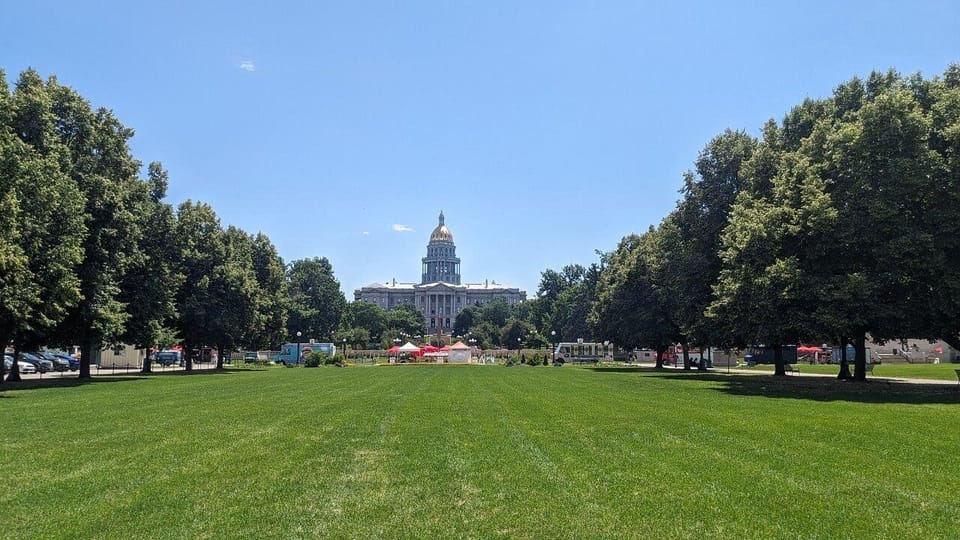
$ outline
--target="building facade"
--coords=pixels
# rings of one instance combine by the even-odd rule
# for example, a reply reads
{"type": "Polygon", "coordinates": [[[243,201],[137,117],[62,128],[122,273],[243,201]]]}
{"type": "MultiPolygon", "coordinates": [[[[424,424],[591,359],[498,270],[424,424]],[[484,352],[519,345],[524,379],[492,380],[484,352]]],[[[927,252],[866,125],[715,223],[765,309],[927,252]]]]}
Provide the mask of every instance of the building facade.
{"type": "Polygon", "coordinates": [[[526,300],[526,292],[487,280],[483,283],[461,283],[460,259],[456,255],[456,248],[452,234],[445,224],[445,217],[441,211],[438,224],[429,237],[426,256],[422,258],[420,283],[405,283],[394,280],[387,283],[374,283],[355,291],[354,300],[374,303],[387,310],[392,310],[404,304],[413,305],[422,315],[429,333],[448,333],[452,328],[458,314],[466,307],[472,305],[483,305],[501,297],[511,306],[526,300]]]}

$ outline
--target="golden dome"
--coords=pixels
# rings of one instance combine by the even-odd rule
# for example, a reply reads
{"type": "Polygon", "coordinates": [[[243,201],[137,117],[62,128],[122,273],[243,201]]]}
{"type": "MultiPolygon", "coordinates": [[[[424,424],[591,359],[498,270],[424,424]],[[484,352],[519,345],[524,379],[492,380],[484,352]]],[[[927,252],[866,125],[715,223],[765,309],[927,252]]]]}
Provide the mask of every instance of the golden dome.
{"type": "Polygon", "coordinates": [[[444,216],[441,210],[439,217],[439,224],[433,231],[430,236],[430,241],[432,242],[436,241],[453,242],[453,237],[451,231],[444,225],[444,216]]]}

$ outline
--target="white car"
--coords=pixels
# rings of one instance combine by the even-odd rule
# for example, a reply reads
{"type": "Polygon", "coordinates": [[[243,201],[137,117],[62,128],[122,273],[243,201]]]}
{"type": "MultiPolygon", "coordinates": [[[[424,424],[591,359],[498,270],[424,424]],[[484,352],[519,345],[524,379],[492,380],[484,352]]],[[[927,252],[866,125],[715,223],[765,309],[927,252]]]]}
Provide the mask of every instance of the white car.
{"type": "MultiPolygon", "coordinates": [[[[24,361],[18,361],[18,369],[19,373],[24,374],[35,374],[37,371],[36,367],[32,364],[28,362],[24,361]]],[[[8,355],[4,355],[4,362],[5,372],[9,373],[12,367],[12,357],[8,355]]]]}
{"type": "Polygon", "coordinates": [[[25,360],[18,360],[17,363],[17,368],[22,374],[27,375],[37,372],[37,366],[36,366],[25,360]]]}
{"type": "MultiPolygon", "coordinates": [[[[37,371],[35,366],[31,363],[24,361],[18,361],[18,369],[19,373],[24,374],[35,374],[37,371]]],[[[4,354],[4,364],[5,372],[9,373],[12,367],[12,356],[4,354]]]]}

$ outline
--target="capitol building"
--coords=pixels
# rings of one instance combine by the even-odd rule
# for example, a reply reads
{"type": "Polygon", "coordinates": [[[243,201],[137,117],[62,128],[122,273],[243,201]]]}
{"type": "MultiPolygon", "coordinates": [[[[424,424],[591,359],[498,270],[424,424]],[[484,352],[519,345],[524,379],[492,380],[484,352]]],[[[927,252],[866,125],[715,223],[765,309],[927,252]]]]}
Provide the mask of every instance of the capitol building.
{"type": "Polygon", "coordinates": [[[509,305],[516,305],[526,299],[526,292],[515,288],[510,288],[489,280],[482,283],[461,283],[460,260],[457,256],[453,236],[444,223],[444,216],[441,211],[438,225],[430,235],[426,256],[422,258],[421,283],[402,283],[395,280],[388,283],[375,283],[355,291],[354,300],[374,303],[388,311],[404,304],[412,304],[423,316],[429,333],[449,333],[457,316],[465,307],[472,305],[483,305],[497,298],[504,298],[509,305]]]}

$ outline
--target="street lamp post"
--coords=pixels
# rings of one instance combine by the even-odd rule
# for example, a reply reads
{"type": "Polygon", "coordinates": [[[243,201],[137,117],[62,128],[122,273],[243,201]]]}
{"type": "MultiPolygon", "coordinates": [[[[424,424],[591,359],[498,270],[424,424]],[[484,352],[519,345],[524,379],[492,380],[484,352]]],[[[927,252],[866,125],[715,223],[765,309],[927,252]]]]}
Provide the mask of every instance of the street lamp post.
{"type": "Polygon", "coordinates": [[[610,342],[606,340],[603,342],[604,346],[604,361],[606,361],[609,349],[609,346],[610,342]]]}
{"type": "Polygon", "coordinates": [[[342,338],[342,343],[343,349],[342,353],[343,355],[344,363],[346,363],[346,344],[347,340],[346,338],[342,338]]]}
{"type": "Polygon", "coordinates": [[[555,363],[556,343],[556,331],[552,329],[551,334],[551,363],[555,363]]]}
{"type": "Polygon", "coordinates": [[[300,363],[301,358],[300,347],[300,339],[302,335],[302,331],[298,331],[296,332],[297,340],[297,357],[296,364],[299,365],[300,363]]]}

